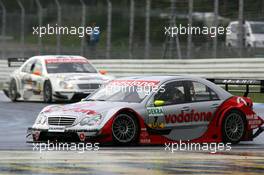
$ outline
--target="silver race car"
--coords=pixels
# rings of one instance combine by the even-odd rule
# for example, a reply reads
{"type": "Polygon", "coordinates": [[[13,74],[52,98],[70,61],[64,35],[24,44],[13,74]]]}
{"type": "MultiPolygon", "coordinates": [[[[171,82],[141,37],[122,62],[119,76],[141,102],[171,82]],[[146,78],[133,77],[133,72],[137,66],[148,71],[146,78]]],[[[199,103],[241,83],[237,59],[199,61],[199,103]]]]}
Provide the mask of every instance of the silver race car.
{"type": "Polygon", "coordinates": [[[256,115],[252,108],[252,102],[249,98],[234,96],[220,87],[209,81],[197,77],[183,76],[138,76],[113,80],[108,83],[82,101],[77,103],[65,105],[53,105],[45,107],[39,114],[35,122],[32,127],[28,129],[28,141],[38,142],[51,140],[54,141],[77,142],[82,141],[105,143],[128,144],[134,143],[145,144],[162,144],[168,142],[184,141],[199,142],[228,142],[237,143],[243,140],[251,140],[263,131],[263,121],[260,117],[256,115]],[[259,130],[253,134],[253,129],[259,130]]]}
{"type": "Polygon", "coordinates": [[[14,66],[21,62],[26,61],[19,68],[12,73],[10,77],[8,82],[4,86],[4,92],[12,101],[23,100],[51,102],[55,100],[77,100],[85,97],[96,90],[102,85],[113,79],[113,76],[104,75],[107,73],[104,71],[97,71],[91,63],[85,58],[81,56],[52,55],[47,55],[45,56],[35,56],[27,59],[12,58],[8,60],[9,67],[14,66]]]}

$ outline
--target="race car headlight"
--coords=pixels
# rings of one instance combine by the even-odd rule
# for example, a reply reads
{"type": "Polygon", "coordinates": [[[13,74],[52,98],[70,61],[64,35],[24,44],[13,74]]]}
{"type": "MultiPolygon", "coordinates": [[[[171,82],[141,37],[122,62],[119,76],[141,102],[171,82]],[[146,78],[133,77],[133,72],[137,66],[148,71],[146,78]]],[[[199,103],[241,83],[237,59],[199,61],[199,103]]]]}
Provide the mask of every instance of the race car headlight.
{"type": "Polygon", "coordinates": [[[47,116],[42,113],[40,113],[37,118],[35,122],[37,124],[45,124],[46,120],[47,120],[47,116]]]}
{"type": "Polygon", "coordinates": [[[73,84],[65,81],[61,81],[59,84],[61,88],[66,89],[73,89],[74,88],[73,84]]]}
{"type": "Polygon", "coordinates": [[[81,120],[80,125],[83,126],[85,125],[90,126],[99,125],[101,122],[103,118],[102,115],[98,114],[93,116],[87,117],[81,120]]]}

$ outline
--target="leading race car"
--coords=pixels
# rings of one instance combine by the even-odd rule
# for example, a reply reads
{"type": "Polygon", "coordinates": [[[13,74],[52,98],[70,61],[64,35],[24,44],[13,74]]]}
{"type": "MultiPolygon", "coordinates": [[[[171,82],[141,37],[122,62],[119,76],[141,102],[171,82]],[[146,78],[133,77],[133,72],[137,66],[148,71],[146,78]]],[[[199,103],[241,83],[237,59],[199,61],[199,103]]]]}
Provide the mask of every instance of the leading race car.
{"type": "Polygon", "coordinates": [[[26,60],[17,58],[12,58],[8,60],[9,66],[16,65],[16,63],[25,61],[23,65],[12,73],[5,87],[4,92],[12,101],[23,100],[27,101],[28,100],[51,102],[55,100],[77,100],[85,97],[90,94],[97,89],[102,85],[113,79],[112,76],[105,75],[106,71],[97,71],[94,67],[86,58],[79,56],[55,55],[48,55],[44,56],[35,56],[30,58],[26,60]]]}
{"type": "Polygon", "coordinates": [[[78,141],[125,144],[162,144],[166,142],[188,141],[195,142],[228,142],[235,143],[252,140],[263,131],[263,119],[256,114],[252,109],[252,102],[249,98],[234,96],[215,84],[207,80],[196,77],[179,75],[180,76],[138,76],[113,80],[88,97],[83,101],[77,103],[65,105],[54,105],[45,107],[39,114],[33,126],[28,129],[28,141],[40,142],[44,141],[52,140],[69,142],[78,141]],[[255,133],[252,132],[257,129],[255,133]]]}

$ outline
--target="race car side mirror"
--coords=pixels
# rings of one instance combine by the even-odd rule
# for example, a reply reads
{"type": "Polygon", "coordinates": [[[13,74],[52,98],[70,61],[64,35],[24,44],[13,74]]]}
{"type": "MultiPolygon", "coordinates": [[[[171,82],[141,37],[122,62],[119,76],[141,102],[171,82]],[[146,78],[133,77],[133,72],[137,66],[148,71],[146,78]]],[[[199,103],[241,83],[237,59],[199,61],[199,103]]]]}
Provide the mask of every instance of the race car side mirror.
{"type": "Polygon", "coordinates": [[[155,100],[154,102],[154,106],[159,107],[159,106],[163,106],[165,103],[165,101],[161,100],[155,100]]]}
{"type": "Polygon", "coordinates": [[[99,70],[99,73],[103,75],[107,74],[107,71],[105,70],[99,70]]]}

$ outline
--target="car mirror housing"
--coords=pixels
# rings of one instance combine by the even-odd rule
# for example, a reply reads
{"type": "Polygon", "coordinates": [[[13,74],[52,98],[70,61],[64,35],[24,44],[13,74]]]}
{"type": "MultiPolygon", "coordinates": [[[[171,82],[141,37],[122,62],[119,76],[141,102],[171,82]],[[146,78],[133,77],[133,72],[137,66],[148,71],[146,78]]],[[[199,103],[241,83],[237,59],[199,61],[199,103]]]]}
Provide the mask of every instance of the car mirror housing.
{"type": "Polygon", "coordinates": [[[161,100],[155,100],[154,102],[154,106],[158,107],[159,106],[163,106],[165,103],[165,101],[161,100]]]}
{"type": "Polygon", "coordinates": [[[99,73],[103,75],[107,74],[107,71],[105,70],[99,70],[99,73]]]}

